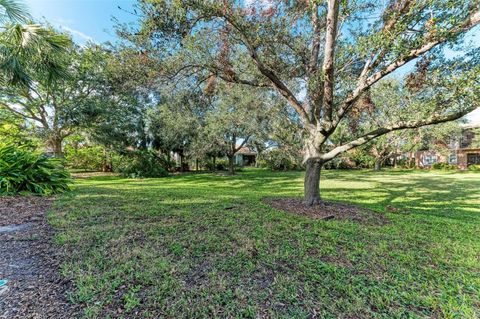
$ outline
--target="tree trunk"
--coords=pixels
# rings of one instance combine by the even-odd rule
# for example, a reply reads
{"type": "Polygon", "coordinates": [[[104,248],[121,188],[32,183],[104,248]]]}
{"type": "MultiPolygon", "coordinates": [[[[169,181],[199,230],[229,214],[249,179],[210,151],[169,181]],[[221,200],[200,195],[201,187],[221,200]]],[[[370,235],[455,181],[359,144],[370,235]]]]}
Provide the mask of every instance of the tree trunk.
{"type": "Polygon", "coordinates": [[[179,155],[180,157],[180,172],[184,172],[184,158],[183,154],[180,153],[179,155]]]}
{"type": "Polygon", "coordinates": [[[229,162],[229,172],[232,176],[233,175],[235,174],[234,159],[234,155],[228,156],[229,162]]]}
{"type": "Polygon", "coordinates": [[[381,169],[381,159],[377,158],[376,157],[374,167],[374,171],[380,171],[381,169]]]}
{"type": "Polygon", "coordinates": [[[213,171],[216,171],[216,156],[213,156],[213,171]]]}
{"type": "Polygon", "coordinates": [[[111,159],[106,149],[105,148],[103,154],[104,156],[102,164],[102,171],[105,172],[112,172],[113,170],[113,168],[112,164],[111,159]]]}
{"type": "Polygon", "coordinates": [[[321,203],[320,190],[320,176],[322,164],[319,160],[314,159],[310,159],[306,161],[306,168],[304,184],[304,203],[309,206],[321,203]]]}
{"type": "Polygon", "coordinates": [[[199,167],[199,161],[197,157],[195,160],[195,169],[198,173],[199,167]]]}
{"type": "Polygon", "coordinates": [[[63,139],[61,137],[57,136],[53,136],[49,141],[49,143],[48,143],[55,157],[63,157],[63,153],[62,144],[63,139]]]}

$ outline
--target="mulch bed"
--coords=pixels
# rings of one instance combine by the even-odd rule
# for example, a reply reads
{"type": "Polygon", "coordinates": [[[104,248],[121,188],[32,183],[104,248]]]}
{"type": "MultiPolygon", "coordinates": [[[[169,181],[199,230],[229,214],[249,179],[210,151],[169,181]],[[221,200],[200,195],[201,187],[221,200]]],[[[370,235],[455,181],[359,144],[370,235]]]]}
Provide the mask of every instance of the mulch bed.
{"type": "Polygon", "coordinates": [[[51,206],[52,198],[33,197],[0,197],[0,279],[8,279],[8,290],[0,294],[0,318],[76,318],[76,309],[67,302],[66,293],[71,287],[71,283],[63,278],[60,273],[61,253],[52,240],[53,232],[46,222],[45,213],[51,206]]]}
{"type": "Polygon", "coordinates": [[[303,216],[309,217],[314,219],[329,220],[348,220],[370,225],[386,225],[389,221],[388,219],[384,214],[356,206],[344,203],[324,201],[316,205],[308,206],[303,203],[302,199],[294,198],[265,198],[263,201],[276,209],[303,216]]]}

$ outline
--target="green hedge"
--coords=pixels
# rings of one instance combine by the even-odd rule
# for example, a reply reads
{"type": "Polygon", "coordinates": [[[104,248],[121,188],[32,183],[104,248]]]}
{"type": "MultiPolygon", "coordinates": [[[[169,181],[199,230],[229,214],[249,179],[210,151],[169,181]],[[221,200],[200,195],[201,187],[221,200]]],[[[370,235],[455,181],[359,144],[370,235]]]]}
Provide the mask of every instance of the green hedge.
{"type": "Polygon", "coordinates": [[[477,165],[472,165],[468,166],[468,170],[471,171],[480,171],[480,164],[475,164],[477,165]]]}
{"type": "Polygon", "coordinates": [[[133,178],[147,178],[164,177],[169,175],[169,174],[166,168],[170,164],[167,159],[159,156],[150,151],[137,151],[135,152],[131,152],[123,157],[122,161],[119,165],[118,170],[123,176],[133,178]]]}
{"type": "Polygon", "coordinates": [[[5,195],[9,195],[29,193],[40,195],[49,195],[63,192],[70,189],[69,185],[72,181],[68,172],[63,166],[61,160],[56,158],[51,158],[36,152],[31,151],[25,148],[17,147],[10,145],[0,146],[0,194],[5,195]]]}
{"type": "Polygon", "coordinates": [[[432,165],[432,169],[441,170],[453,170],[457,169],[457,167],[453,165],[451,165],[447,163],[441,162],[437,162],[439,163],[435,163],[432,165]]]}

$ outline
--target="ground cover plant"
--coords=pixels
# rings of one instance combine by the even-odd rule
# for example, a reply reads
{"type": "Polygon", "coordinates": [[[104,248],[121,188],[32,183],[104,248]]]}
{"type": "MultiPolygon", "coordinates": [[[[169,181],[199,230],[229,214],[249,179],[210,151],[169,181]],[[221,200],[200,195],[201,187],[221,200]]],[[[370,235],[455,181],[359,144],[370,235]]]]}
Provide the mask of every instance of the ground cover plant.
{"type": "Polygon", "coordinates": [[[83,306],[83,316],[93,318],[320,318],[477,318],[480,314],[480,193],[480,177],[477,172],[423,171],[326,171],[323,186],[324,200],[348,203],[383,214],[389,223],[372,224],[346,220],[321,220],[273,209],[264,199],[302,197],[302,172],[272,172],[265,170],[250,169],[233,176],[214,174],[186,174],[157,179],[127,179],[109,176],[78,180],[75,191],[63,194],[48,217],[57,231],[56,241],[69,252],[61,273],[75,281],[75,288],[69,296],[72,302],[83,306]]]}
{"type": "Polygon", "coordinates": [[[63,166],[60,158],[50,158],[38,152],[33,152],[27,148],[10,145],[0,146],[0,195],[12,195],[22,193],[30,193],[38,195],[50,195],[63,192],[69,190],[71,181],[69,173],[63,166]]]}

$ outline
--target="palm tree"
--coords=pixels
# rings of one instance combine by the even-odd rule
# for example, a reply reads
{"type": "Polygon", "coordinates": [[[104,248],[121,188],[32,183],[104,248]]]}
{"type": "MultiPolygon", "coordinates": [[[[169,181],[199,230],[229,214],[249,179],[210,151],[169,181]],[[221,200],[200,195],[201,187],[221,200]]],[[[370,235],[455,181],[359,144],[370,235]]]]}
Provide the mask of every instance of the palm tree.
{"type": "Polygon", "coordinates": [[[57,54],[66,50],[70,43],[69,39],[63,35],[56,33],[50,28],[45,28],[37,24],[31,23],[31,18],[27,10],[25,5],[17,0],[0,0],[0,80],[2,84],[19,85],[28,87],[32,85],[32,80],[29,69],[34,69],[47,75],[52,80],[64,75],[64,67],[59,60],[54,58],[57,54]]]}
{"type": "Polygon", "coordinates": [[[17,22],[25,22],[29,20],[30,16],[26,7],[23,3],[15,0],[0,0],[0,22],[3,23],[6,21],[17,22]]]}

